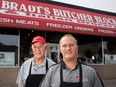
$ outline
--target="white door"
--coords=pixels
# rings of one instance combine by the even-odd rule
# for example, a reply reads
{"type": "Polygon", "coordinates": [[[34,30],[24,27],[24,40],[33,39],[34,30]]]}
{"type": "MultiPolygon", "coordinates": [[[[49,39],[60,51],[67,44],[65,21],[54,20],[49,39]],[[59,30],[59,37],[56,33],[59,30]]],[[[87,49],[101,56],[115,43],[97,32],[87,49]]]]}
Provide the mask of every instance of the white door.
{"type": "Polygon", "coordinates": [[[57,63],[60,62],[60,54],[59,45],[58,44],[48,43],[47,42],[47,46],[46,57],[47,57],[51,59],[57,63]]]}

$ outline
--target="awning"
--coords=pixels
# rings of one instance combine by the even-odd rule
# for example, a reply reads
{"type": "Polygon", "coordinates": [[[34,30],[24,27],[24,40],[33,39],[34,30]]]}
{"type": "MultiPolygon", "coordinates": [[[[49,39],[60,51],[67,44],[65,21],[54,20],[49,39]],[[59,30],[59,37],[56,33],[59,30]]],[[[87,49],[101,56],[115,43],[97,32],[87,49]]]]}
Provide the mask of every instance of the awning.
{"type": "Polygon", "coordinates": [[[59,6],[51,4],[37,2],[25,0],[20,1],[16,0],[0,0],[0,26],[5,26],[9,27],[22,28],[34,29],[45,30],[63,32],[87,34],[105,36],[111,36],[116,37],[116,16],[107,15],[98,13],[91,12],[83,10],[71,8],[59,6]]]}

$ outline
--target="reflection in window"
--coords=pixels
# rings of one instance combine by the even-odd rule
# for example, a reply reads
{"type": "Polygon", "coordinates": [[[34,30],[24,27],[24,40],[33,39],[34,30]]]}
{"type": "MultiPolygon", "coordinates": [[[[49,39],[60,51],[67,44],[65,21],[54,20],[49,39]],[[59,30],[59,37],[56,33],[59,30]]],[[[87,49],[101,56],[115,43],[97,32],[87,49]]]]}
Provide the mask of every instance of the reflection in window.
{"type": "Polygon", "coordinates": [[[103,47],[104,46],[103,48],[105,61],[106,64],[116,64],[116,45],[115,47],[116,42],[116,38],[110,37],[105,37],[103,40],[103,45],[104,43],[103,47]]]}
{"type": "Polygon", "coordinates": [[[0,66],[16,66],[18,63],[18,30],[16,30],[16,31],[11,29],[1,28],[0,37],[0,66]]]}
{"type": "Polygon", "coordinates": [[[78,54],[79,59],[87,63],[92,64],[99,64],[103,63],[102,50],[102,42],[101,37],[97,36],[95,36],[83,35],[81,38],[80,36],[78,41],[79,43],[79,56],[78,54]]]}

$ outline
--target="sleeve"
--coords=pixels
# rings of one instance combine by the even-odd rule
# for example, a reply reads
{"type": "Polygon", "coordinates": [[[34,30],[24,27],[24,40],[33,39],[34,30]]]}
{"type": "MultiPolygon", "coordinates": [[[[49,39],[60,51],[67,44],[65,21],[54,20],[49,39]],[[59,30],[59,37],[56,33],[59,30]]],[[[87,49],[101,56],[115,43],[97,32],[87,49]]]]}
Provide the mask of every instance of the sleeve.
{"type": "Polygon", "coordinates": [[[24,72],[24,65],[22,65],[20,69],[16,80],[16,85],[17,83],[18,87],[25,87],[23,78],[24,72]]]}
{"type": "Polygon", "coordinates": [[[38,86],[41,87],[51,87],[51,82],[52,70],[53,67],[50,67],[43,79],[40,85],[38,86]]]}
{"type": "Polygon", "coordinates": [[[104,87],[103,81],[102,80],[97,72],[97,71],[94,70],[94,76],[93,80],[92,84],[93,82],[93,87],[104,87]]]}

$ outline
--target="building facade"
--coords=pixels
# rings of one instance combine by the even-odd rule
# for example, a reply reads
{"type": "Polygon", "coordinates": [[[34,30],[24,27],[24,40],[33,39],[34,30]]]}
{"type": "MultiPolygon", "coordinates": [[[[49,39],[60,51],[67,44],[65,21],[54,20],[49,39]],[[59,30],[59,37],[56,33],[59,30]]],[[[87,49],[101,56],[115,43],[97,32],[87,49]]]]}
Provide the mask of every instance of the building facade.
{"type": "Polygon", "coordinates": [[[25,0],[21,2],[14,0],[0,0],[1,4],[0,5],[0,77],[2,77],[0,80],[0,85],[8,85],[12,85],[11,87],[15,86],[15,83],[16,77],[19,69],[22,63],[33,56],[31,50],[31,42],[33,37],[38,35],[42,36],[46,39],[47,45],[48,47],[46,52],[46,56],[50,58],[56,62],[60,62],[61,59],[62,61],[62,56],[60,52],[58,44],[60,39],[64,34],[69,33],[73,35],[78,41],[79,47],[79,53],[78,58],[84,62],[95,68],[99,73],[103,80],[104,79],[115,79],[116,77],[116,73],[115,75],[116,70],[114,69],[116,66],[116,46],[115,48],[116,40],[116,14],[89,9],[70,5],[60,3],[56,3],[52,1],[37,1],[39,2],[33,1],[25,0]],[[9,78],[10,76],[12,79],[11,81],[9,78]],[[8,83],[6,84],[6,80],[8,83]]]}

